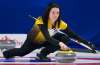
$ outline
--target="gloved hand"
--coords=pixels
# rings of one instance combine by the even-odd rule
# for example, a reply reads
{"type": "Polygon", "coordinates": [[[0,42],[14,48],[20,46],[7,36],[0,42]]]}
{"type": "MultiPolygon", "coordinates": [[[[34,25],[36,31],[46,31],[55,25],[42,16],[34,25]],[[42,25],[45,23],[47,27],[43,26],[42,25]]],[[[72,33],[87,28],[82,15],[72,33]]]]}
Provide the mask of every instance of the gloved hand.
{"type": "Polygon", "coordinates": [[[75,42],[76,42],[85,47],[88,48],[91,53],[96,53],[96,49],[94,45],[92,44],[94,43],[89,42],[85,40],[86,41],[83,40],[80,42],[76,40],[75,42]]]}
{"type": "Polygon", "coordinates": [[[89,50],[91,51],[89,52],[96,53],[96,49],[94,45],[92,44],[94,43],[88,42],[87,45],[93,50],[89,50]]]}

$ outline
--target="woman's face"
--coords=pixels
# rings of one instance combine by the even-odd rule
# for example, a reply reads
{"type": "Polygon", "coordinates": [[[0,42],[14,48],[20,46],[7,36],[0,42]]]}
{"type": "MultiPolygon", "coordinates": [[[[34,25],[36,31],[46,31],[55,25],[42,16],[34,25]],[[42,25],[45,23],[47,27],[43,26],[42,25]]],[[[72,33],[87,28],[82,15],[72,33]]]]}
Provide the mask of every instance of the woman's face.
{"type": "Polygon", "coordinates": [[[53,8],[50,10],[49,17],[50,21],[54,22],[58,19],[59,15],[59,11],[60,13],[59,8],[55,8],[57,7],[53,8]]]}

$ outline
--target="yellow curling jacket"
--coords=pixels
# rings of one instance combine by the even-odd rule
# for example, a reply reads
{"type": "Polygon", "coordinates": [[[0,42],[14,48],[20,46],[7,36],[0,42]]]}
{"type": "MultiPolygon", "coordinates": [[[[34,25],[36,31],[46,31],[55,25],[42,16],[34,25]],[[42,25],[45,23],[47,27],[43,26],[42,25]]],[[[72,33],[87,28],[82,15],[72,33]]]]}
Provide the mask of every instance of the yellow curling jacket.
{"type": "MultiPolygon", "coordinates": [[[[38,17],[34,24],[33,29],[32,27],[32,31],[35,32],[33,34],[35,35],[34,40],[36,42],[41,44],[42,43],[45,41],[46,41],[46,37],[45,36],[44,37],[45,33],[43,35],[43,31],[42,33],[39,27],[39,24],[44,24],[42,18],[43,17],[38,17]]],[[[56,29],[65,30],[67,28],[67,24],[63,21],[61,19],[61,21],[59,25],[59,29],[58,27],[58,23],[56,23],[56,27],[55,25],[56,29]]],[[[50,20],[48,20],[48,29],[52,29],[52,22],[51,24],[50,20]]],[[[53,39],[49,40],[52,41],[53,41],[53,39]]],[[[47,32],[46,31],[46,33],[47,33],[47,32]]],[[[57,41],[57,40],[56,39],[56,41],[57,41]]]]}
{"type": "MultiPolygon", "coordinates": [[[[37,43],[41,44],[47,40],[48,40],[48,42],[54,45],[58,46],[60,44],[57,44],[61,41],[54,39],[56,38],[50,37],[50,34],[49,36],[48,31],[46,27],[40,26],[38,25],[43,25],[44,24],[43,21],[42,17],[38,17],[34,24],[34,26],[33,26],[31,31],[33,35],[30,35],[33,37],[32,40],[37,43]]],[[[65,22],[61,20],[58,28],[58,24],[57,22],[55,28],[61,30],[63,30],[61,31],[68,35],[69,38],[72,38],[78,41],[79,42],[83,42],[81,43],[87,44],[88,42],[80,37],[71,30],[67,24],[66,22],[65,24],[65,22]]],[[[52,29],[52,24],[48,19],[48,29],[52,29]]],[[[65,38],[65,40],[66,40],[66,39],[65,38]]]]}

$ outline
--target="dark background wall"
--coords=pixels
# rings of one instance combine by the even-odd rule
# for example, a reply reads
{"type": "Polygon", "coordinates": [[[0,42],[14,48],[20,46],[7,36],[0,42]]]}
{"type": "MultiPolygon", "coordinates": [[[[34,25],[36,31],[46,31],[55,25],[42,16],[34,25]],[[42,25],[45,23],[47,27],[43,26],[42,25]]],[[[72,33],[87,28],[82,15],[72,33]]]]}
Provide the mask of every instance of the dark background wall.
{"type": "Polygon", "coordinates": [[[1,35],[3,33],[27,33],[31,28],[33,24],[34,19],[33,21],[32,19],[28,17],[28,14],[30,14],[35,17],[37,17],[43,15],[44,12],[46,8],[49,3],[54,1],[55,2],[60,5],[61,8],[62,18],[64,21],[68,21],[67,22],[74,32],[75,32],[83,38],[85,38],[87,40],[92,41],[99,49],[100,45],[100,29],[99,31],[100,25],[100,1],[98,0],[54,0],[56,1],[52,0],[0,0],[0,31],[1,35]]]}

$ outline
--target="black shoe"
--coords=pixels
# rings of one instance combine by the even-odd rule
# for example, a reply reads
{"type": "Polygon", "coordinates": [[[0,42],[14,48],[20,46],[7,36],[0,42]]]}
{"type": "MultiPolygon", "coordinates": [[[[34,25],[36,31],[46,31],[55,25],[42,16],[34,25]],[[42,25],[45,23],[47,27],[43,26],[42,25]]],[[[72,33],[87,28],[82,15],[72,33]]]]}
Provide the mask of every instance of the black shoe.
{"type": "Polygon", "coordinates": [[[37,56],[36,60],[42,61],[45,62],[51,62],[51,59],[47,57],[42,55],[43,54],[37,54],[37,56]]]}

